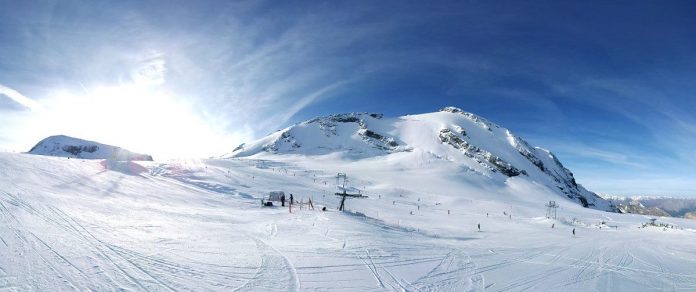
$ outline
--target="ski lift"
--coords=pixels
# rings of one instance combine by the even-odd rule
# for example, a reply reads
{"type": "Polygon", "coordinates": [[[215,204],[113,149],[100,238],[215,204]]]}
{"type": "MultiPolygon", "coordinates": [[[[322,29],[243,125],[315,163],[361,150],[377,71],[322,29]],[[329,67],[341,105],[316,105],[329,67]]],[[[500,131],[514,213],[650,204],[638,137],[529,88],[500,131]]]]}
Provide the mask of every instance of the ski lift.
{"type": "Polygon", "coordinates": [[[340,196],[341,200],[340,205],[338,210],[343,211],[345,207],[345,202],[346,198],[350,197],[351,198],[367,198],[368,196],[363,195],[359,193],[357,194],[351,194],[347,193],[346,186],[346,182],[348,181],[347,176],[345,173],[338,173],[336,177],[337,187],[340,185],[340,189],[342,189],[342,193],[335,193],[335,195],[340,196]]]}
{"type": "Polygon", "coordinates": [[[546,217],[549,218],[551,218],[551,214],[553,214],[553,218],[556,219],[557,212],[556,211],[559,206],[555,201],[550,201],[545,205],[547,208],[546,217]]]}

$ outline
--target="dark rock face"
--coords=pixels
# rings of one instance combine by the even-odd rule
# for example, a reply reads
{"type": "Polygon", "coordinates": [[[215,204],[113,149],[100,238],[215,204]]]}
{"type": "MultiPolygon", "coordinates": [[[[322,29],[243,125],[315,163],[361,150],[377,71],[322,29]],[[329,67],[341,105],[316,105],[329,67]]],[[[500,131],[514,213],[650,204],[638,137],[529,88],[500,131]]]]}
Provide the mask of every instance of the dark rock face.
{"type": "Polygon", "coordinates": [[[85,146],[81,146],[67,145],[62,147],[63,150],[77,156],[78,155],[82,152],[85,152],[92,153],[98,150],[100,148],[99,147],[95,145],[85,146]]]}
{"type": "Polygon", "coordinates": [[[244,149],[244,148],[246,144],[247,143],[242,143],[236,147],[233,151],[233,152],[244,149]]]}
{"type": "Polygon", "coordinates": [[[595,194],[578,185],[572,173],[562,165],[555,155],[546,150],[530,146],[526,141],[514,135],[510,131],[495,124],[484,118],[455,107],[446,107],[435,113],[386,119],[381,114],[369,113],[358,113],[338,114],[316,118],[295,125],[261,140],[254,147],[247,149],[241,147],[236,155],[233,151],[232,157],[250,155],[261,152],[313,155],[322,155],[330,153],[338,153],[352,159],[378,156],[401,152],[420,150],[440,159],[449,159],[453,157],[471,167],[469,158],[484,168],[475,166],[476,171],[490,177],[490,172],[495,173],[495,180],[520,177],[541,183],[568,198],[585,207],[604,210],[619,211],[615,207],[595,194]],[[454,149],[445,149],[436,142],[441,143],[454,149]]]}
{"type": "Polygon", "coordinates": [[[373,147],[390,152],[395,150],[399,145],[393,138],[382,135],[372,131],[366,128],[366,125],[363,124],[360,131],[358,132],[366,143],[371,144],[373,147]]]}
{"type": "Polygon", "coordinates": [[[366,136],[375,139],[380,140],[385,138],[383,136],[376,133],[370,130],[368,130],[366,129],[364,133],[365,135],[366,136]]]}
{"type": "Polygon", "coordinates": [[[499,126],[491,122],[484,118],[474,114],[467,112],[455,107],[446,107],[439,110],[442,112],[446,112],[460,114],[464,116],[473,121],[480,126],[488,130],[488,131],[492,131],[492,128],[499,128],[499,126]]]}
{"type": "MultiPolygon", "coordinates": [[[[585,207],[595,206],[594,201],[603,199],[594,193],[582,189],[577,183],[572,172],[566,168],[562,164],[552,152],[545,152],[531,146],[524,140],[516,136],[509,134],[513,138],[517,151],[542,172],[546,174],[554,180],[557,188],[569,198],[577,201],[585,207]],[[545,163],[540,156],[546,156],[551,159],[545,163]]],[[[613,211],[618,211],[617,207],[613,206],[613,211]]]]}
{"type": "MultiPolygon", "coordinates": [[[[530,146],[527,142],[507,131],[508,138],[512,140],[512,143],[521,155],[526,158],[529,162],[542,172],[549,176],[555,183],[557,188],[569,198],[576,201],[585,207],[591,207],[595,206],[594,202],[599,201],[604,201],[599,196],[586,190],[577,184],[573,175],[569,170],[562,165],[555,155],[530,146]],[[550,161],[540,158],[544,155],[548,156],[550,161]]],[[[440,134],[441,141],[463,151],[467,156],[475,159],[482,164],[481,159],[476,159],[477,156],[483,156],[487,165],[493,167],[493,171],[497,171],[509,177],[524,175],[529,175],[522,165],[515,166],[493,155],[466,142],[467,138],[466,131],[460,129],[460,135],[458,136],[448,129],[440,134]]],[[[455,107],[445,107],[439,111],[463,115],[481,127],[489,131],[500,128],[501,127],[483,118],[455,107]]],[[[615,206],[611,206],[612,211],[619,211],[615,206]]]]}
{"type": "Polygon", "coordinates": [[[462,151],[466,156],[475,160],[482,165],[494,172],[499,172],[506,176],[511,177],[522,175],[527,175],[526,171],[517,168],[489,152],[472,145],[463,139],[466,137],[466,132],[462,129],[456,133],[448,129],[441,129],[439,135],[440,141],[462,151]]]}
{"type": "MultiPolygon", "coordinates": [[[[398,148],[400,145],[395,138],[377,132],[369,128],[368,122],[381,119],[384,115],[376,113],[349,113],[347,114],[337,114],[324,117],[315,118],[299,124],[297,126],[312,126],[316,125],[326,137],[338,136],[337,127],[340,124],[355,124],[356,130],[356,134],[360,136],[365,143],[373,148],[385,151],[385,153],[391,153],[405,150],[398,148]]],[[[263,146],[263,150],[267,152],[276,153],[282,148],[280,144],[289,145],[291,149],[299,149],[303,147],[302,143],[297,139],[293,133],[293,127],[281,133],[280,137],[276,140],[263,146]]]]}
{"type": "Polygon", "coordinates": [[[315,123],[332,123],[330,122],[337,123],[360,123],[364,122],[364,117],[368,116],[375,119],[380,119],[384,116],[379,113],[369,113],[363,112],[365,113],[357,113],[337,114],[331,115],[324,117],[318,117],[305,122],[303,122],[308,124],[315,123]]]}

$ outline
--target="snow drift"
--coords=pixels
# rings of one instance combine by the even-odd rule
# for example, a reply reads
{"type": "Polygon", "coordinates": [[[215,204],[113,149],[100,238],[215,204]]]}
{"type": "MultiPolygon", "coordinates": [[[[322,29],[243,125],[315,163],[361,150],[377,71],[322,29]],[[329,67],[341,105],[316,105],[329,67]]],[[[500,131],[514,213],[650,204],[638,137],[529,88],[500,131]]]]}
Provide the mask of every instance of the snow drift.
{"type": "Polygon", "coordinates": [[[543,185],[557,194],[589,208],[614,212],[618,211],[610,202],[587,190],[577,183],[573,175],[549,150],[530,146],[527,142],[510,131],[483,118],[455,107],[446,107],[437,112],[391,118],[375,113],[359,113],[339,114],[316,118],[294,125],[248,144],[242,144],[226,157],[249,157],[275,155],[323,156],[336,154],[346,161],[373,161],[380,164],[379,158],[390,157],[406,163],[423,160],[423,156],[457,165],[468,170],[464,175],[477,177],[475,182],[493,185],[505,185],[512,177],[543,185]]]}
{"type": "Polygon", "coordinates": [[[152,156],[144,154],[135,153],[119,147],[62,135],[47,137],[41,141],[28,152],[30,154],[50,156],[67,157],[86,159],[106,159],[118,161],[153,161],[152,156]]]}

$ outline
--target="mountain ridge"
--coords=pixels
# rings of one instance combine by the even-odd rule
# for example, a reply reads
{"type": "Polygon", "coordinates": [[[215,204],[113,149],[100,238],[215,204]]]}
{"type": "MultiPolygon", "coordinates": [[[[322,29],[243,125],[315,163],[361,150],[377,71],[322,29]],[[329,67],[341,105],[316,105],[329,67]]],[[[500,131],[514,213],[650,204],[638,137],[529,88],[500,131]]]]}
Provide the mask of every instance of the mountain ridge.
{"type": "Polygon", "coordinates": [[[533,147],[521,137],[514,135],[511,131],[475,114],[467,112],[455,107],[445,107],[436,112],[390,118],[377,113],[362,112],[358,113],[337,114],[315,118],[293,125],[250,143],[242,144],[225,157],[237,158],[270,155],[297,155],[308,156],[338,155],[345,160],[361,160],[401,154],[416,160],[419,155],[428,155],[440,160],[456,163],[492,181],[503,182],[510,178],[517,177],[537,182],[554,189],[556,193],[587,207],[614,212],[619,211],[612,204],[577,183],[572,173],[557,158],[551,151],[538,147],[533,147]]]}
{"type": "Polygon", "coordinates": [[[684,218],[696,219],[696,198],[685,198],[665,196],[653,196],[647,195],[622,197],[624,196],[602,195],[602,197],[616,205],[622,212],[647,215],[684,218]]]}

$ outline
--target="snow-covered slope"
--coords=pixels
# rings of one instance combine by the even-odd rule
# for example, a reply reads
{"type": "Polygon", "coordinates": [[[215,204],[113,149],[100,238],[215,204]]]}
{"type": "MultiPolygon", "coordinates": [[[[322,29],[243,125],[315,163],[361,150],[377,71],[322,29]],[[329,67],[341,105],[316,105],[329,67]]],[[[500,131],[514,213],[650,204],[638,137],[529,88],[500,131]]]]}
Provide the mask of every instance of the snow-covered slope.
{"type": "Polygon", "coordinates": [[[574,176],[550,151],[532,146],[509,130],[476,115],[454,107],[445,107],[438,112],[389,118],[373,113],[359,113],[341,114],[317,118],[294,125],[249,144],[242,144],[226,157],[264,157],[270,155],[285,155],[316,156],[337,155],[345,161],[370,161],[374,163],[397,162],[404,168],[421,168],[425,165],[432,165],[434,160],[458,167],[465,179],[475,185],[484,184],[504,188],[512,180],[524,180],[544,186],[561,196],[587,207],[607,211],[617,211],[612,204],[576,183],[574,176]]]}
{"type": "Polygon", "coordinates": [[[453,179],[462,175],[451,163],[434,160],[421,168],[406,169],[399,161],[343,161],[325,157],[274,156],[269,159],[226,159],[155,162],[123,162],[126,168],[107,167],[100,161],[10,153],[0,154],[0,291],[411,291],[692,291],[696,286],[693,266],[696,261],[696,221],[676,218],[662,218],[657,222],[678,228],[645,226],[648,216],[608,213],[562,202],[556,219],[544,217],[545,207],[537,201],[551,195],[526,180],[511,178],[506,187],[492,186],[485,193],[470,185],[477,180],[453,179]],[[315,208],[260,207],[259,199],[271,190],[284,190],[304,202],[313,197],[315,208]],[[362,190],[369,197],[347,201],[347,213],[338,212],[335,179],[336,171],[348,172],[350,188],[362,190]]]}
{"type": "Polygon", "coordinates": [[[120,161],[126,161],[130,160],[141,161],[153,161],[150,155],[135,153],[119,147],[76,138],[62,135],[58,135],[45,138],[32,148],[28,153],[38,155],[79,158],[84,159],[106,159],[120,161]]]}

